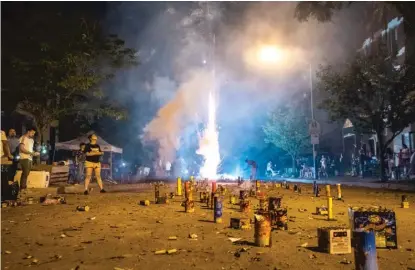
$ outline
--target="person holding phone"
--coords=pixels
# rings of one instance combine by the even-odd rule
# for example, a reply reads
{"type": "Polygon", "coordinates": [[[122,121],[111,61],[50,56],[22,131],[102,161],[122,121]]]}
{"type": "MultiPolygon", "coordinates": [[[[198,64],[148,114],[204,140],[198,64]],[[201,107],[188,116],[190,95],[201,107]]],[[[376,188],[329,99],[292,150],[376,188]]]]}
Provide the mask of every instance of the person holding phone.
{"type": "Polygon", "coordinates": [[[88,195],[89,193],[88,189],[92,174],[94,172],[101,194],[106,192],[103,187],[101,176],[101,166],[100,159],[103,154],[100,147],[97,143],[97,137],[94,133],[88,136],[90,143],[86,144],[84,150],[85,156],[85,168],[86,172],[85,183],[85,188],[84,195],[88,195]]]}

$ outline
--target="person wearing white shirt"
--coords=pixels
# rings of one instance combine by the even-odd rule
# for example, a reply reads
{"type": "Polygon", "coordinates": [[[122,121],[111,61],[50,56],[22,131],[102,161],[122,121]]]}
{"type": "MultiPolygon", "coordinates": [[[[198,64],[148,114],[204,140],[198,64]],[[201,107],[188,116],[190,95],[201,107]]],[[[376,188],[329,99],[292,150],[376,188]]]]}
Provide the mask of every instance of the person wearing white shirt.
{"type": "Polygon", "coordinates": [[[34,152],[33,148],[34,144],[34,142],[33,138],[36,132],[34,128],[29,128],[26,133],[21,137],[19,141],[20,143],[19,147],[20,157],[20,161],[19,161],[21,166],[22,172],[20,180],[20,190],[25,190],[27,187],[27,179],[30,173],[32,165],[32,157],[34,156],[38,156],[39,154],[38,152],[34,152]]]}

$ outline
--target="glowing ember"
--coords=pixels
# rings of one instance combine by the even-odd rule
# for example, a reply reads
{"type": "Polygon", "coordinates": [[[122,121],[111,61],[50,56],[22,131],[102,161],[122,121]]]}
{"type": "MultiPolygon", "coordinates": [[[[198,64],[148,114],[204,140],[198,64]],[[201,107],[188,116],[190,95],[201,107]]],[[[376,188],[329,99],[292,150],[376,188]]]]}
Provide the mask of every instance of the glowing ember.
{"type": "Polygon", "coordinates": [[[200,139],[199,144],[199,149],[197,153],[204,156],[205,160],[204,164],[200,170],[200,174],[202,178],[215,179],[217,178],[217,173],[218,167],[220,163],[220,158],[218,136],[218,132],[216,128],[216,105],[213,93],[211,91],[209,94],[208,119],[208,123],[200,139]]]}

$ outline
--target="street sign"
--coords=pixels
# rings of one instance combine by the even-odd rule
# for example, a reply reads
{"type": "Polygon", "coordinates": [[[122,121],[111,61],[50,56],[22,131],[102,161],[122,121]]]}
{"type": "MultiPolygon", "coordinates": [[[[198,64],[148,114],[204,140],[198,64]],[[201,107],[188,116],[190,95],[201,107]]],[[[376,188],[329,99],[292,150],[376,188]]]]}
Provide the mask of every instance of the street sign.
{"type": "Polygon", "coordinates": [[[311,137],[311,144],[314,145],[319,144],[319,136],[314,134],[311,134],[310,139],[311,137]]]}
{"type": "Polygon", "coordinates": [[[312,135],[316,135],[317,137],[319,136],[321,132],[320,125],[316,120],[312,120],[310,124],[309,125],[309,134],[312,135]]]}
{"type": "Polygon", "coordinates": [[[349,120],[351,119],[346,119],[345,124],[344,122],[343,128],[349,128],[353,127],[353,125],[351,121],[349,120]]]}

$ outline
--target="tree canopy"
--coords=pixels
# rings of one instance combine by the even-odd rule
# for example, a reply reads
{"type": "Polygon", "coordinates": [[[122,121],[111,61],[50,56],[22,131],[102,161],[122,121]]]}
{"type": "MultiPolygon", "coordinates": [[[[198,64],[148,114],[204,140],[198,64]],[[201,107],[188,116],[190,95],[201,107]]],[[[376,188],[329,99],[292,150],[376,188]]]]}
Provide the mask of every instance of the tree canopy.
{"type": "Polygon", "coordinates": [[[293,161],[293,169],[295,165],[295,159],[301,154],[307,152],[311,148],[310,138],[308,132],[308,127],[305,115],[295,106],[286,106],[281,108],[276,109],[270,113],[268,120],[263,127],[263,129],[265,136],[265,142],[274,144],[277,147],[285,151],[289,155],[290,155],[293,161]]]}
{"type": "Polygon", "coordinates": [[[66,115],[76,114],[83,117],[110,116],[121,119],[125,114],[114,101],[109,101],[103,88],[106,81],[112,78],[115,70],[131,65],[136,64],[135,50],[124,47],[124,42],[115,35],[109,35],[104,32],[99,21],[92,17],[76,12],[70,12],[63,10],[61,6],[52,5],[47,8],[43,5],[31,5],[30,11],[25,9],[14,13],[2,22],[2,34],[3,38],[2,49],[2,93],[9,105],[15,106],[18,112],[32,117],[37,128],[42,131],[54,120],[66,115]]]}

